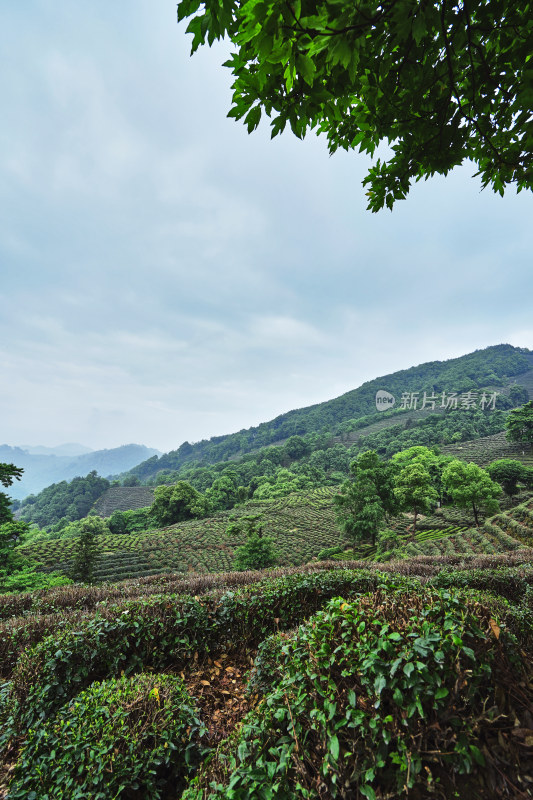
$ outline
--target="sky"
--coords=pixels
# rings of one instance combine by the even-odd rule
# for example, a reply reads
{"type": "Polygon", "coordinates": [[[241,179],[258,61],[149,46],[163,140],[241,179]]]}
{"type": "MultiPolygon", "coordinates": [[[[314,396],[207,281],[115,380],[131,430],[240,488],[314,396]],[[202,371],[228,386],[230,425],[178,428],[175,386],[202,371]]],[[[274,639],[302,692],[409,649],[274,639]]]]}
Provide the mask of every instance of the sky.
{"type": "Polygon", "coordinates": [[[76,441],[98,450],[135,442],[167,451],[181,444],[247,428],[289,410],[336,397],[368,380],[427,361],[452,358],[499,342],[533,348],[532,194],[509,192],[502,198],[482,188],[469,163],[447,176],[419,183],[392,212],[368,213],[361,183],[371,162],[358,152],[329,154],[325,140],[312,135],[301,141],[288,132],[271,141],[267,122],[250,136],[242,123],[227,118],[231,100],[231,74],[222,64],[229,51],[226,43],[200,49],[191,59],[186,24],[176,24],[176,2],[140,0],[29,0],[1,4],[0,144],[0,443],[53,446],[76,441]]]}

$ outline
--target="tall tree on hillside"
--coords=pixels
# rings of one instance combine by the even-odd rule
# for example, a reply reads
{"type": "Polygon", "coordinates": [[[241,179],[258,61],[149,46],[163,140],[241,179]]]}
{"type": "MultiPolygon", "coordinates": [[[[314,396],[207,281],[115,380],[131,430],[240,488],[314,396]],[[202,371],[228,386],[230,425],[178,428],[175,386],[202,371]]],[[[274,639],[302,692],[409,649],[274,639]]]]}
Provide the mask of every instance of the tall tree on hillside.
{"type": "Polygon", "coordinates": [[[98,556],[97,537],[98,536],[108,532],[108,527],[104,520],[96,516],[90,516],[78,523],[80,532],[76,545],[74,560],[71,573],[74,580],[86,583],[93,583],[94,579],[94,570],[98,556]]]}
{"type": "Polygon", "coordinates": [[[0,524],[0,593],[2,590],[2,585],[6,577],[11,575],[24,566],[22,559],[17,554],[15,550],[16,545],[20,542],[24,535],[28,533],[29,529],[29,524],[11,519],[0,524]]]}
{"type": "Polygon", "coordinates": [[[512,441],[523,443],[529,445],[533,445],[533,401],[530,401],[518,409],[512,410],[509,414],[507,421],[507,438],[512,441]]]}
{"type": "MultiPolygon", "coordinates": [[[[14,480],[20,480],[24,469],[16,467],[14,464],[8,463],[0,463],[0,483],[6,488],[12,485],[14,480]]],[[[11,504],[9,496],[5,492],[0,492],[0,524],[12,521],[13,519],[13,515],[11,509],[11,504]]]]}
{"type": "Polygon", "coordinates": [[[501,487],[496,483],[492,481],[489,474],[475,463],[468,463],[455,459],[446,468],[443,474],[443,482],[445,489],[456,505],[466,508],[472,508],[476,525],[479,526],[479,512],[483,508],[489,513],[495,513],[498,509],[497,499],[502,493],[501,487]]]}
{"type": "MultiPolygon", "coordinates": [[[[13,550],[23,534],[27,532],[29,526],[21,522],[15,522],[11,508],[10,497],[4,492],[0,492],[0,581],[15,570],[20,564],[13,550]]],[[[10,463],[0,463],[0,483],[6,488],[12,485],[14,480],[20,480],[23,470],[10,463]]]]}
{"type": "Polygon", "coordinates": [[[402,510],[412,512],[414,516],[412,532],[414,537],[416,531],[417,521],[419,514],[428,513],[436,504],[439,496],[433,484],[433,480],[427,465],[416,459],[401,468],[395,477],[395,485],[394,492],[402,510]]]}
{"type": "Polygon", "coordinates": [[[350,465],[351,477],[342,487],[340,493],[334,498],[337,511],[337,518],[344,531],[355,541],[370,540],[374,546],[381,525],[387,515],[397,513],[397,504],[393,489],[393,464],[382,462],[374,451],[365,451],[350,465]]]}
{"type": "Polygon", "coordinates": [[[238,475],[233,472],[228,472],[214,480],[212,486],[206,491],[206,498],[211,508],[216,511],[232,508],[238,501],[238,475]]]}
{"type": "Polygon", "coordinates": [[[245,544],[236,550],[232,568],[237,571],[266,569],[275,565],[279,561],[273,538],[264,535],[258,516],[247,516],[242,518],[242,524],[234,523],[227,532],[232,535],[241,533],[241,526],[243,524],[247,539],[245,544]]]}
{"type": "Polygon", "coordinates": [[[498,459],[489,464],[487,470],[492,480],[499,484],[510,498],[518,492],[518,482],[529,483],[530,479],[530,471],[519,461],[512,459],[498,459]]]}
{"type": "Polygon", "coordinates": [[[413,446],[393,454],[391,461],[399,467],[403,467],[414,463],[421,464],[429,473],[433,487],[436,491],[439,499],[442,503],[443,495],[442,474],[448,463],[453,460],[451,456],[442,455],[435,450],[424,446],[413,446]]]}
{"type": "Polygon", "coordinates": [[[477,165],[482,184],[502,194],[509,183],[520,189],[533,187],[533,143],[530,113],[533,98],[531,86],[531,42],[533,35],[533,17],[530,4],[504,0],[462,0],[458,2],[402,0],[357,3],[352,0],[325,0],[318,4],[312,0],[182,0],[178,4],[178,19],[193,16],[187,29],[193,36],[192,53],[202,44],[227,37],[234,47],[226,64],[234,76],[231,117],[243,119],[250,133],[258,126],[263,111],[270,118],[273,137],[289,126],[300,139],[311,129],[326,135],[330,151],[356,149],[373,155],[380,142],[390,145],[390,151],[372,167],[364,182],[368,187],[369,209],[375,211],[407,196],[411,182],[439,173],[444,175],[467,159],[477,165]]]}

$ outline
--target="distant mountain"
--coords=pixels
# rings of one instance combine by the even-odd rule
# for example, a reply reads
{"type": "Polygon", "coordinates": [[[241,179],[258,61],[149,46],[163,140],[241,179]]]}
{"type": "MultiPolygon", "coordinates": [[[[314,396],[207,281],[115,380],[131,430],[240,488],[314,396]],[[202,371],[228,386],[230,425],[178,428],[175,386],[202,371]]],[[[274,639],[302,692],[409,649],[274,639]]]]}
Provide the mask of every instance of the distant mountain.
{"type": "Polygon", "coordinates": [[[231,434],[215,437],[195,443],[184,442],[178,449],[158,457],[154,456],[129,471],[143,481],[163,470],[177,470],[186,465],[208,465],[238,457],[260,448],[281,442],[292,436],[326,432],[333,434],[339,433],[347,422],[360,419],[376,413],[376,394],[381,390],[396,397],[398,409],[402,395],[415,392],[421,400],[423,394],[477,391],[489,388],[507,393],[513,384],[520,386],[533,399],[533,351],[501,343],[454,359],[429,362],[366,382],[361,386],[334,399],[279,415],[274,420],[231,434]]]}
{"type": "MultiPolygon", "coordinates": [[[[86,452],[75,456],[67,455],[30,453],[26,448],[0,445],[0,462],[13,464],[24,469],[22,480],[13,484],[8,490],[8,494],[15,499],[22,499],[31,494],[37,493],[51,484],[85,475],[94,470],[102,477],[106,477],[128,471],[141,462],[158,455],[160,451],[137,444],[129,444],[117,448],[86,452]]],[[[67,449],[73,445],[66,445],[67,449]]]]}
{"type": "Polygon", "coordinates": [[[89,453],[94,452],[93,448],[90,448],[78,443],[68,443],[54,447],[50,447],[26,445],[20,445],[20,448],[32,455],[47,455],[66,456],[73,457],[89,453]]]}

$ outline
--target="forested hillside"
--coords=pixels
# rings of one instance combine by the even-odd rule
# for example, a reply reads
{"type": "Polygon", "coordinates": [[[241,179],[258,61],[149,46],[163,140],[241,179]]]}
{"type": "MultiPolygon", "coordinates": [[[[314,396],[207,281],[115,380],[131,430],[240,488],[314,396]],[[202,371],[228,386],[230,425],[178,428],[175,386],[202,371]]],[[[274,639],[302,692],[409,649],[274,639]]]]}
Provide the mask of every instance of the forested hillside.
{"type": "MultiPolygon", "coordinates": [[[[513,377],[527,374],[533,367],[533,355],[525,349],[503,344],[487,348],[455,359],[430,362],[375,379],[335,399],[280,415],[273,420],[234,434],[216,437],[193,444],[185,442],[177,449],[159,457],[153,456],[130,471],[143,481],[163,470],[177,471],[187,464],[214,464],[282,441],[295,435],[302,436],[325,433],[336,434],[353,428],[360,419],[376,413],[376,392],[383,389],[396,397],[396,410],[404,393],[417,393],[420,399],[424,393],[464,392],[487,388],[503,388],[514,382],[513,377]]],[[[528,399],[527,389],[518,392],[515,406],[528,399]]],[[[513,407],[510,403],[503,407],[513,407]]]]}
{"type": "MultiPolygon", "coordinates": [[[[150,505],[154,496],[134,486],[141,482],[146,486],[169,485],[184,480],[205,495],[211,512],[232,508],[237,503],[252,498],[260,500],[282,497],[296,491],[339,485],[348,476],[350,462],[365,450],[375,450],[381,458],[389,458],[400,450],[417,445],[443,448],[451,452],[464,443],[484,440],[497,443],[480,449],[488,454],[481,463],[522,453],[523,448],[506,440],[504,434],[509,410],[527,400],[533,377],[533,354],[503,345],[447,362],[434,362],[374,381],[336,400],[283,416],[287,419],[299,414],[302,429],[312,429],[302,436],[294,435],[262,447],[252,447],[249,452],[239,452],[211,463],[211,459],[242,441],[240,434],[182,447],[161,457],[153,456],[121,477],[122,487],[114,486],[104,505],[93,505],[108,487],[105,483],[87,490],[77,478],[71,487],[64,482],[51,485],[37,495],[26,498],[16,515],[45,529],[63,530],[68,522],[80,519],[92,508],[102,516],[150,505]],[[457,401],[446,408],[435,402],[423,408],[424,390],[428,396],[432,389],[404,391],[398,396],[398,408],[378,413],[375,403],[375,387],[427,386],[428,375],[434,376],[434,387],[464,386],[464,393],[456,392],[457,401]],[[368,391],[372,399],[369,413],[356,417],[342,418],[348,403],[368,403],[368,391]],[[467,389],[475,379],[483,384],[479,390],[467,389]],[[515,376],[506,374],[503,369],[524,369],[515,376]],[[337,419],[329,430],[319,422],[337,419]],[[478,402],[483,396],[491,402],[478,402]],[[482,383],[490,378],[490,387],[482,383]],[[401,403],[402,396],[411,402],[401,403]]],[[[280,435],[273,421],[244,433],[249,436],[260,430],[270,430],[270,435],[280,435]]],[[[141,519],[136,516],[133,530],[140,530],[141,519]]],[[[531,449],[527,447],[522,458],[529,462],[531,449]]],[[[452,389],[444,388],[445,397],[451,396],[452,389]]],[[[436,388],[432,397],[441,397],[436,388]]]]}
{"type": "Polygon", "coordinates": [[[98,499],[110,486],[109,481],[97,475],[96,470],[83,477],[76,477],[71,482],[64,481],[48,486],[37,495],[31,495],[24,500],[16,513],[18,518],[42,528],[54,525],[62,519],[69,521],[79,520],[88,514],[94,504],[98,499]]]}

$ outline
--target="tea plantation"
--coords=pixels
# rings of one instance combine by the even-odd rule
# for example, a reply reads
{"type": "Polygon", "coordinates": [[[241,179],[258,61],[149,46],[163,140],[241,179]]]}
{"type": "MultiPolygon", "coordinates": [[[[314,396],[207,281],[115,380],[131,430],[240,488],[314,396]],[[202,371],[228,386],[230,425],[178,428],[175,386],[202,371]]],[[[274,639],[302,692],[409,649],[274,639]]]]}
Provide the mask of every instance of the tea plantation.
{"type": "Polygon", "coordinates": [[[519,461],[528,467],[533,467],[533,449],[524,445],[507,441],[505,431],[496,434],[455,445],[448,445],[441,447],[443,454],[450,455],[465,461],[476,463],[483,467],[497,459],[513,459],[519,461]]]}
{"type": "MultiPolygon", "coordinates": [[[[95,573],[96,580],[112,581],[167,572],[209,572],[228,571],[231,567],[236,549],[245,543],[245,534],[227,536],[226,530],[232,521],[251,515],[257,518],[265,533],[274,538],[281,566],[301,564],[317,556],[320,551],[338,544],[340,536],[335,520],[333,505],[334,489],[320,488],[308,493],[297,493],[278,500],[252,502],[211,518],[185,521],[160,530],[128,535],[105,535],[98,537],[98,560],[95,573]]],[[[74,536],[37,541],[19,551],[46,570],[68,570],[78,541],[74,536]]]]}
{"type": "MultiPolygon", "coordinates": [[[[526,491],[477,529],[466,512],[446,507],[421,520],[415,536],[408,514],[395,520],[396,549],[383,555],[368,545],[352,549],[339,535],[333,505],[335,489],[323,488],[270,501],[252,502],[207,519],[184,522],[148,533],[100,536],[97,580],[115,583],[64,586],[46,591],[0,596],[0,797],[12,800],[137,800],[205,800],[217,798],[345,798],[387,800],[394,798],[533,798],[533,499],[526,491]],[[228,572],[235,551],[245,537],[229,524],[251,515],[275,541],[282,565],[267,572],[228,572]]],[[[38,540],[23,550],[45,570],[69,567],[76,537],[38,540]]]]}
{"type": "MultiPolygon", "coordinates": [[[[145,798],[369,798],[532,797],[533,769],[531,655],[533,651],[533,551],[524,546],[502,555],[420,557],[395,563],[327,562],[260,573],[151,577],[106,587],[67,586],[35,594],[1,596],[0,748],[2,796],[14,800],[145,798]]],[[[530,530],[530,502],[504,517],[530,530]]]]}
{"type": "MultiPolygon", "coordinates": [[[[231,523],[248,516],[256,517],[264,532],[273,538],[281,567],[303,564],[323,554],[337,558],[371,559],[376,557],[376,548],[364,544],[354,549],[338,530],[333,506],[334,488],[323,487],[310,492],[292,494],[280,499],[267,501],[250,501],[244,505],[207,519],[189,520],[151,532],[119,535],[107,534],[98,537],[98,558],[95,570],[96,581],[114,581],[168,573],[202,573],[223,572],[231,569],[236,550],[246,542],[245,532],[226,534],[231,523]]],[[[400,535],[402,547],[393,554],[395,558],[422,555],[487,554],[514,550],[523,546],[533,546],[533,524],[530,518],[518,519],[530,512],[531,499],[486,521],[480,530],[476,529],[471,515],[454,508],[443,508],[430,517],[423,518],[415,538],[410,532],[412,520],[408,515],[402,515],[391,522],[391,527],[400,535]]],[[[77,537],[38,540],[18,550],[45,571],[68,571],[77,545],[77,537]]]]}

